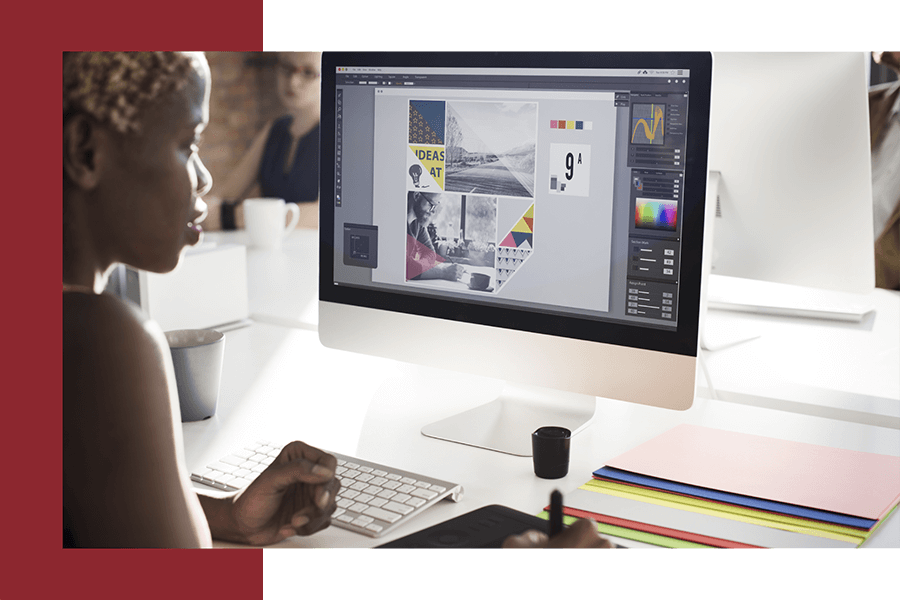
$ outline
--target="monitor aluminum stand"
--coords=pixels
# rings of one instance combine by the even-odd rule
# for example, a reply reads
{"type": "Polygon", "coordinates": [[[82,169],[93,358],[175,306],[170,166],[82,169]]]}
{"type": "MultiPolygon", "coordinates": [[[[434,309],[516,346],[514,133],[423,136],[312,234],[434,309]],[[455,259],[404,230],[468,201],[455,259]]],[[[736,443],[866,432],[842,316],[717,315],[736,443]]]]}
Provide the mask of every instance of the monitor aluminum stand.
{"type": "Polygon", "coordinates": [[[573,436],[588,426],[593,418],[596,406],[596,396],[554,390],[533,386],[507,385],[500,396],[492,401],[425,426],[420,430],[423,435],[434,438],[487,449],[517,456],[532,457],[531,433],[542,426],[557,426],[569,429],[573,436]]]}

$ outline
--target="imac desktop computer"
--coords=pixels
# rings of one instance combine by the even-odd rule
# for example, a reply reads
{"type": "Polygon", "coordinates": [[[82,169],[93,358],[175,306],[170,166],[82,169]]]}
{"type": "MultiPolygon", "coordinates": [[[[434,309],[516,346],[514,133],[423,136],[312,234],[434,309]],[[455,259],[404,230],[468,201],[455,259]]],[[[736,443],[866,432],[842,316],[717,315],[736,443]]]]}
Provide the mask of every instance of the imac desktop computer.
{"type": "Polygon", "coordinates": [[[503,380],[508,388],[494,401],[421,428],[424,435],[522,456],[531,455],[530,434],[540,426],[562,426],[576,433],[592,419],[598,396],[670,409],[688,409],[694,398],[699,329],[712,57],[709,53],[460,53],[325,52],[322,61],[319,337],[324,346],[503,380]]]}
{"type": "Polygon", "coordinates": [[[715,53],[709,140],[710,202],[718,202],[712,224],[712,275],[709,284],[709,307],[845,320],[859,320],[867,308],[863,296],[874,289],[874,239],[866,69],[868,54],[860,52],[766,52],[758,53],[715,53]]]}

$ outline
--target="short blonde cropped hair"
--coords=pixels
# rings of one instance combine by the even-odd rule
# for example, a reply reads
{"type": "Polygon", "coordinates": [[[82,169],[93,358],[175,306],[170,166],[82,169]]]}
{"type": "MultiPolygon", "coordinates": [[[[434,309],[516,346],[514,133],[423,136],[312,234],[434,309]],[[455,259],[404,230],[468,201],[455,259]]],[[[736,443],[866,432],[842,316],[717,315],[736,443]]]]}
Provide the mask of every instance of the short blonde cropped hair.
{"type": "Polygon", "coordinates": [[[142,112],[152,103],[166,94],[182,87],[188,80],[198,56],[189,53],[175,52],[64,52],[63,57],[63,113],[64,119],[69,115],[82,112],[122,133],[136,133],[140,131],[142,112]]]}

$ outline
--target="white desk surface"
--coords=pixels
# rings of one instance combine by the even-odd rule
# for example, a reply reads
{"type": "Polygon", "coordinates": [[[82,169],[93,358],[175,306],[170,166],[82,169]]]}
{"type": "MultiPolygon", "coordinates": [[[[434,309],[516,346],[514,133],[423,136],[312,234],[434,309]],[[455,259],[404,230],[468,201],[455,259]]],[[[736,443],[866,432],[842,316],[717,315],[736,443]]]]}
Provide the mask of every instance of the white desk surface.
{"type": "MultiPolygon", "coordinates": [[[[900,456],[900,427],[891,420],[900,418],[898,309],[900,296],[876,289],[877,312],[868,322],[853,325],[730,313],[719,315],[727,323],[762,328],[763,338],[706,355],[711,378],[721,399],[710,399],[708,390],[700,389],[693,407],[681,413],[598,398],[593,424],[573,438],[569,476],[552,482],[534,477],[531,458],[516,457],[421,436],[422,425],[490,400],[501,390],[499,382],[328,349],[319,344],[316,333],[317,239],[314,231],[296,231],[277,251],[248,250],[250,304],[254,325],[227,332],[225,366],[217,414],[208,421],[183,424],[187,465],[195,469],[227,454],[245,442],[260,439],[282,442],[298,439],[322,448],[461,483],[466,491],[460,503],[443,501],[391,535],[377,540],[332,527],[309,538],[292,537],[279,545],[286,547],[370,547],[489,504],[503,504],[532,514],[541,511],[554,487],[564,492],[580,487],[604,461],[682,422],[836,447],[900,456]],[[752,375],[753,370],[770,370],[766,382],[752,375]],[[824,390],[825,406],[816,405],[816,390],[824,390]],[[876,406],[854,406],[862,398],[869,398],[876,406]],[[867,423],[873,419],[887,420],[880,426],[867,423]]],[[[895,514],[872,537],[865,546],[900,547],[900,518],[895,514]]],[[[242,232],[218,234],[220,240],[241,241],[242,232]]]]}

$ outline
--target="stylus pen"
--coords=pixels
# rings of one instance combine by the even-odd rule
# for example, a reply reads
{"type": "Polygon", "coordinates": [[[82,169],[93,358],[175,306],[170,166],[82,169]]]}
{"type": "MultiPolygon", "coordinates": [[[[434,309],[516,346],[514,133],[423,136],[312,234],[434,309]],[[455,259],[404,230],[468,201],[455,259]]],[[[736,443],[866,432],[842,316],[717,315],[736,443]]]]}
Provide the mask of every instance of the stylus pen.
{"type": "Polygon", "coordinates": [[[550,496],[549,530],[549,535],[551,538],[562,532],[563,528],[563,498],[561,492],[555,489],[550,496]]]}

